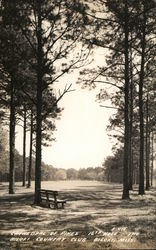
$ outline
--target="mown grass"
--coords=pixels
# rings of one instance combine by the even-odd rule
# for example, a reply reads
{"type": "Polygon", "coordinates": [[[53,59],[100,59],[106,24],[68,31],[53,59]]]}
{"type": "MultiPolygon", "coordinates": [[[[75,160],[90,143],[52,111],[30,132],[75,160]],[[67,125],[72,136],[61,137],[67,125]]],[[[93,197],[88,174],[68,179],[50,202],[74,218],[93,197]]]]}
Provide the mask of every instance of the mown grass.
{"type": "MultiPolygon", "coordinates": [[[[122,193],[122,186],[118,185],[93,182],[84,182],[53,182],[43,183],[44,188],[53,189],[58,186],[60,190],[60,197],[68,200],[64,210],[61,209],[57,210],[40,207],[33,205],[33,190],[29,190],[22,188],[18,184],[16,188],[17,192],[15,195],[7,195],[6,185],[0,186],[3,190],[3,194],[0,198],[0,220],[1,224],[0,233],[0,250],[7,250],[18,249],[23,250],[35,249],[44,250],[49,249],[56,250],[89,250],[122,249],[156,249],[156,218],[155,214],[156,196],[154,187],[145,196],[137,196],[137,190],[131,191],[131,200],[125,201],[121,199],[122,193]],[[58,241],[45,241],[38,242],[35,237],[31,237],[28,241],[24,242],[16,241],[11,241],[11,232],[21,231],[26,232],[41,231],[48,232],[57,230],[59,236],[62,231],[79,232],[78,238],[88,238],[85,242],[72,241],[70,236],[64,242],[58,241]],[[94,239],[101,236],[97,232],[111,232],[114,227],[118,232],[117,236],[113,236],[114,242],[95,242],[94,239]],[[136,233],[134,242],[126,242],[120,240],[122,239],[128,239],[130,233],[136,233]],[[90,232],[95,232],[92,236],[88,236],[90,232]]],[[[24,236],[16,236],[19,238],[24,236]]]]}

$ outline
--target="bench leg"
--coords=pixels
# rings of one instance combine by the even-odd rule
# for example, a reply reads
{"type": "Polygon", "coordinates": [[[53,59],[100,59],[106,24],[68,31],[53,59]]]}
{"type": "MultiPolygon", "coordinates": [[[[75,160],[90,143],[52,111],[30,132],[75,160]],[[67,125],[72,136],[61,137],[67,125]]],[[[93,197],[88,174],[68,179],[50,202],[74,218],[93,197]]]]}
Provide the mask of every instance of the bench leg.
{"type": "Polygon", "coordinates": [[[50,208],[50,202],[48,200],[47,203],[48,208],[50,208]]]}
{"type": "Polygon", "coordinates": [[[54,204],[54,208],[57,209],[58,209],[58,205],[56,201],[54,204]]]}

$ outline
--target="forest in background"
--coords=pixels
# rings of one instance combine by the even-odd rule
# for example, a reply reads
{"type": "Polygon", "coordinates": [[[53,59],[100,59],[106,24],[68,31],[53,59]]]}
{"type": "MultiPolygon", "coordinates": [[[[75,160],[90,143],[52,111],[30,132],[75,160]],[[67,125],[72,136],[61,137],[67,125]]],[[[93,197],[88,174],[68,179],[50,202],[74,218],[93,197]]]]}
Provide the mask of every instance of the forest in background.
{"type": "MultiPolygon", "coordinates": [[[[55,95],[54,86],[65,75],[76,69],[81,69],[78,84],[89,89],[96,88],[97,84],[103,84],[97,99],[103,108],[111,108],[116,109],[115,115],[110,118],[109,132],[118,142],[113,148],[114,156],[107,159],[103,166],[108,166],[108,180],[110,172],[116,171],[116,175],[122,175],[123,189],[122,199],[129,199],[129,190],[132,190],[136,175],[138,180],[138,194],[143,195],[152,186],[154,166],[155,148],[156,115],[155,110],[156,98],[155,67],[155,39],[156,35],[155,30],[156,23],[155,14],[156,4],[154,0],[149,1],[141,0],[130,1],[126,0],[97,0],[95,9],[94,1],[67,1],[61,0],[53,1],[29,0],[21,2],[17,0],[0,1],[0,10],[1,16],[0,23],[1,43],[0,50],[1,54],[0,65],[0,114],[1,126],[9,126],[9,193],[13,195],[15,180],[18,174],[15,163],[16,152],[15,147],[15,128],[19,123],[23,122],[23,138],[22,183],[26,186],[26,173],[28,177],[28,188],[31,184],[32,174],[33,151],[35,155],[35,203],[39,204],[39,191],[41,184],[43,170],[42,161],[42,146],[47,146],[53,139],[53,132],[56,128],[55,120],[61,118],[61,109],[58,104],[65,94],[73,91],[71,84],[67,84],[62,91],[58,91],[58,95],[55,95]],[[108,51],[104,54],[103,65],[92,69],[86,67],[90,62],[89,56],[97,46],[108,51]],[[30,150],[28,166],[28,170],[26,171],[26,134],[29,130],[30,137],[30,150]],[[111,100],[112,107],[104,106],[104,100],[111,100]],[[120,167],[115,166],[111,161],[120,162],[120,167]],[[108,86],[112,87],[112,91],[108,91],[108,86]]],[[[1,133],[1,142],[3,139],[3,133],[1,133]]]]}
{"type": "MultiPolygon", "coordinates": [[[[101,167],[95,167],[81,168],[77,170],[73,168],[66,169],[60,168],[56,168],[43,162],[42,163],[42,181],[67,180],[89,180],[104,181],[104,169],[101,167]]],[[[7,150],[5,153],[3,150],[3,157],[1,157],[0,162],[0,182],[8,182],[9,180],[9,163],[8,154],[7,150]]],[[[22,182],[23,180],[23,156],[19,154],[19,153],[16,149],[15,152],[15,157],[14,161],[15,165],[15,181],[18,182],[22,182]]],[[[36,158],[32,157],[32,161],[31,180],[34,181],[35,179],[35,159],[36,158]]],[[[29,157],[26,157],[25,161],[26,167],[26,187],[28,184],[28,173],[29,157]]]]}
{"type": "MultiPolygon", "coordinates": [[[[123,160],[123,151],[119,150],[117,155],[108,156],[104,161],[101,167],[92,167],[76,169],[72,168],[67,169],[61,168],[56,168],[52,166],[47,164],[42,161],[42,181],[73,180],[93,180],[105,182],[116,183],[121,183],[123,182],[122,178],[123,174],[122,164],[123,160]]],[[[0,159],[0,182],[9,182],[9,156],[8,158],[9,153],[7,150],[8,146],[7,133],[1,127],[0,132],[1,136],[0,145],[1,158],[0,159]]],[[[15,182],[22,182],[23,178],[23,156],[15,149],[15,156],[14,160],[15,168],[15,182]]],[[[33,182],[35,179],[35,159],[36,158],[32,157],[32,161],[31,178],[33,182]]],[[[139,179],[138,170],[139,169],[135,168],[135,176],[133,176],[133,184],[139,184],[139,179]]],[[[28,184],[28,175],[29,157],[26,157],[25,161],[26,169],[26,187],[28,184]]],[[[151,176],[151,183],[152,179],[156,179],[156,171],[154,168],[153,176],[151,176]]]]}

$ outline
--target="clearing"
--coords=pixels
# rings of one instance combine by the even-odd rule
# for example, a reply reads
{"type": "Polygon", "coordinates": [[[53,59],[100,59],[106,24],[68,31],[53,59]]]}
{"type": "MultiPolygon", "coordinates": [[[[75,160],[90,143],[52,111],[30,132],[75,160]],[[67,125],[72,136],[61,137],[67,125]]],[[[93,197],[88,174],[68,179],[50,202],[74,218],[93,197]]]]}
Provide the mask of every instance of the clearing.
{"type": "Polygon", "coordinates": [[[97,250],[112,249],[156,249],[156,241],[155,237],[156,233],[156,195],[154,187],[143,196],[137,196],[138,191],[136,187],[130,193],[131,200],[122,200],[122,185],[118,184],[111,184],[94,181],[52,181],[48,182],[42,182],[42,188],[60,191],[58,197],[68,200],[64,210],[61,209],[57,210],[40,207],[33,205],[33,198],[34,182],[31,189],[21,187],[21,183],[16,183],[16,194],[12,195],[7,194],[8,190],[8,183],[0,183],[0,224],[0,249],[4,250],[21,249],[43,249],[62,250],[66,249],[70,250],[77,249],[97,250]]]}

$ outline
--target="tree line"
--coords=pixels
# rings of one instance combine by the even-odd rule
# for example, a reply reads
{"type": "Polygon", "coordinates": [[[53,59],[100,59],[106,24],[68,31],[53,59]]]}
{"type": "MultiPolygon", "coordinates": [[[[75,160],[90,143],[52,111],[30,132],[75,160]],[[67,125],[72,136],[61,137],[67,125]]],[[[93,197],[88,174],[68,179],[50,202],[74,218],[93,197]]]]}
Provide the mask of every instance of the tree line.
{"type": "Polygon", "coordinates": [[[153,161],[156,123],[155,116],[155,31],[156,22],[155,17],[156,4],[154,0],[149,1],[143,0],[96,0],[96,9],[93,0],[84,1],[52,0],[26,0],[22,1],[16,0],[1,0],[0,11],[0,50],[1,54],[0,65],[0,122],[9,126],[9,194],[14,193],[15,171],[15,127],[22,123],[23,129],[23,186],[26,186],[26,133],[30,130],[30,148],[28,174],[29,182],[31,181],[32,161],[32,154],[35,153],[35,203],[39,204],[39,190],[41,186],[42,145],[46,146],[53,139],[53,132],[55,128],[55,119],[59,118],[62,110],[58,107],[58,103],[64,95],[72,91],[72,84],[67,82],[65,88],[56,95],[54,88],[63,76],[71,71],[85,66],[90,52],[98,47],[104,50],[103,65],[92,69],[86,67],[80,74],[79,82],[83,86],[96,87],[99,83],[103,86],[97,98],[101,102],[106,99],[111,99],[113,107],[118,111],[110,120],[110,128],[119,142],[116,148],[123,148],[122,177],[123,175],[123,199],[129,199],[129,192],[132,188],[134,174],[137,161],[139,184],[139,194],[143,196],[145,187],[144,183],[146,180],[146,191],[150,185],[150,174],[153,170],[153,161]],[[109,94],[106,90],[109,85],[114,89],[109,94]]]}
{"type": "MultiPolygon", "coordinates": [[[[123,183],[123,169],[122,165],[123,159],[123,148],[117,148],[119,149],[115,150],[113,155],[109,156],[105,159],[103,163],[104,175],[104,180],[107,182],[123,183]]],[[[133,159],[133,163],[132,182],[132,187],[139,184],[139,172],[138,155],[136,155],[133,159]]],[[[155,155],[151,154],[154,152],[151,152],[150,155],[149,182],[149,187],[152,187],[156,178],[156,171],[154,167],[153,169],[154,163],[152,162],[156,159],[155,155]]]]}
{"type": "MultiPolygon", "coordinates": [[[[104,169],[101,167],[92,167],[76,169],[72,168],[67,169],[61,168],[56,168],[52,166],[47,164],[42,161],[41,164],[41,176],[42,176],[41,180],[44,181],[74,180],[90,180],[103,181],[104,179],[104,169]]],[[[8,150],[8,146],[7,148],[8,143],[6,135],[6,131],[3,130],[5,129],[0,128],[0,132],[1,136],[3,139],[0,143],[0,150],[1,154],[0,163],[0,182],[8,182],[9,180],[9,173],[8,169],[9,163],[8,150]]],[[[16,149],[14,153],[15,176],[15,181],[18,182],[23,182],[23,168],[20,166],[23,166],[23,155],[20,155],[18,151],[16,149]]],[[[26,174],[25,179],[25,186],[29,189],[32,185],[32,181],[36,180],[35,179],[35,160],[34,156],[32,156],[31,165],[32,163],[31,174],[31,180],[29,177],[29,167],[28,169],[30,159],[27,156],[25,159],[26,174]]]]}
{"type": "Polygon", "coordinates": [[[21,1],[15,0],[4,1],[0,5],[1,18],[0,22],[1,34],[1,45],[0,78],[1,90],[0,94],[1,98],[0,102],[1,108],[1,121],[9,125],[9,193],[14,194],[15,172],[15,126],[21,122],[23,123],[23,186],[25,186],[26,172],[26,152],[26,132],[30,129],[30,145],[29,168],[29,183],[31,178],[32,158],[33,150],[35,153],[35,203],[39,204],[39,190],[41,186],[41,146],[46,145],[49,141],[54,139],[52,131],[55,129],[55,119],[58,118],[61,111],[57,105],[58,103],[65,94],[72,91],[71,86],[73,84],[67,82],[62,92],[58,90],[58,95],[54,94],[53,85],[57,83],[63,76],[71,70],[80,67],[84,62],[87,56],[86,51],[86,47],[80,44],[79,51],[72,57],[72,52],[83,39],[83,25],[84,21],[81,13],[76,10],[82,9],[82,5],[77,1],[21,1]]]}
{"type": "Polygon", "coordinates": [[[93,8],[92,11],[88,12],[88,17],[93,25],[94,35],[91,39],[92,46],[99,46],[104,49],[108,49],[108,53],[105,57],[104,65],[92,70],[87,69],[81,72],[84,79],[80,78],[84,86],[88,86],[95,87],[99,84],[104,84],[100,92],[97,97],[99,101],[103,101],[110,99],[112,103],[111,107],[100,105],[104,108],[115,108],[116,114],[110,118],[110,124],[108,127],[109,132],[113,130],[113,136],[117,139],[117,143],[114,147],[114,157],[109,157],[105,162],[106,166],[111,165],[114,160],[120,161],[124,168],[116,168],[116,173],[120,175],[117,171],[122,171],[123,191],[122,199],[129,199],[129,192],[133,187],[135,173],[138,172],[139,194],[143,195],[147,189],[148,191],[152,183],[154,155],[155,131],[156,127],[155,112],[156,97],[155,68],[155,54],[156,50],[155,43],[155,36],[156,20],[155,15],[156,5],[155,1],[148,1],[142,0],[132,1],[124,0],[122,1],[116,0],[108,1],[97,1],[98,11],[93,8]],[[107,91],[106,88],[112,86],[112,91],[107,91]]]}

